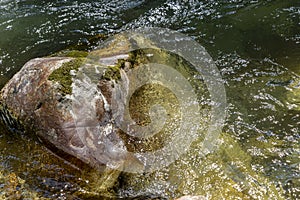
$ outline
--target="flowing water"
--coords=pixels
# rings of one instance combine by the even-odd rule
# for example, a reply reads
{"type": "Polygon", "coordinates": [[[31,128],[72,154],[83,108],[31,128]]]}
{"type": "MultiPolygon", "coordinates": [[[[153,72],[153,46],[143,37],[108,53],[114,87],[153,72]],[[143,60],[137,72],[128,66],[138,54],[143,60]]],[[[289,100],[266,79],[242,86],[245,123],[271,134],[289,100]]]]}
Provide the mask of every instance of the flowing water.
{"type": "MultiPolygon", "coordinates": [[[[251,163],[243,163],[250,166],[254,173],[260,174],[282,190],[286,199],[300,199],[300,51],[300,0],[229,0],[207,0],[203,1],[187,0],[182,1],[170,0],[149,1],[145,0],[113,0],[91,1],[85,0],[73,1],[57,0],[53,1],[11,0],[0,0],[0,84],[1,88],[30,58],[45,56],[67,48],[92,46],[91,39],[100,34],[110,35],[133,28],[154,26],[173,29],[192,37],[205,47],[216,63],[224,80],[227,95],[228,115],[223,131],[229,134],[246,154],[251,157],[251,163]]],[[[77,167],[68,165],[49,152],[33,137],[17,132],[9,132],[1,126],[0,135],[0,164],[1,174],[15,174],[25,180],[26,187],[42,196],[55,199],[80,199],[76,192],[89,190],[88,174],[97,173],[91,169],[83,175],[77,167]]],[[[125,187],[135,181],[131,179],[124,180],[117,190],[119,194],[141,196],[145,199],[148,195],[159,198],[170,198],[175,191],[176,181],[169,181],[168,189],[159,181],[147,185],[140,177],[136,177],[145,187],[125,187]]],[[[204,188],[220,186],[219,182],[205,179],[200,181],[204,188]]],[[[210,196],[211,190],[195,190],[195,194],[210,196]]],[[[163,180],[164,171],[151,176],[154,180],[163,180]]],[[[191,187],[181,186],[191,191],[180,190],[179,195],[192,194],[191,187]]],[[[6,185],[0,182],[0,194],[6,185]]],[[[211,159],[207,165],[214,166],[214,159],[211,159]]],[[[189,178],[178,170],[178,176],[189,178]]],[[[232,170],[223,170],[225,174],[230,174],[232,170]]],[[[258,196],[251,196],[258,199],[263,199],[258,196]]]]}

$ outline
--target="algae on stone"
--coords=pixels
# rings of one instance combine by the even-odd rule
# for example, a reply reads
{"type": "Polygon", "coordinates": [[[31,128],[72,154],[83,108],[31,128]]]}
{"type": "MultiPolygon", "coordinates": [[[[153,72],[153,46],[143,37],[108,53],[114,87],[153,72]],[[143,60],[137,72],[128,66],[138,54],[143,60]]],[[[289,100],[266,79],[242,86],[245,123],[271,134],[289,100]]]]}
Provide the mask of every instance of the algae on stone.
{"type": "Polygon", "coordinates": [[[114,66],[108,66],[103,75],[103,78],[107,80],[116,80],[116,81],[120,79],[121,78],[120,69],[123,68],[123,63],[126,61],[119,59],[117,64],[114,66]]]}
{"type": "Polygon", "coordinates": [[[136,50],[128,53],[128,58],[124,59],[118,59],[116,64],[112,66],[108,66],[103,75],[103,78],[107,80],[114,80],[116,81],[120,79],[121,78],[120,69],[125,69],[125,71],[126,71],[132,68],[139,66],[139,65],[148,63],[149,61],[144,51],[142,50],[136,50]]]}
{"type": "Polygon", "coordinates": [[[53,81],[59,82],[61,87],[59,89],[62,93],[62,95],[72,94],[72,86],[71,88],[72,82],[72,78],[71,71],[78,71],[78,70],[83,63],[84,61],[85,60],[81,58],[77,58],[65,63],[59,68],[53,71],[49,77],[48,76],[48,80],[53,81]]]}

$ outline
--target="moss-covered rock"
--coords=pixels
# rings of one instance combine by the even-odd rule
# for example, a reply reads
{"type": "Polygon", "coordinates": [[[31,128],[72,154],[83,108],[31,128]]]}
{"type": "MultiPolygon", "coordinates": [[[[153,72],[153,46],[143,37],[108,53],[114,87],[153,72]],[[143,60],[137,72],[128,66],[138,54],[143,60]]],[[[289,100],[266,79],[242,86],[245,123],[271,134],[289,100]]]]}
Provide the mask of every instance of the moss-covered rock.
{"type": "Polygon", "coordinates": [[[120,69],[123,68],[123,63],[126,61],[122,60],[119,60],[117,64],[114,66],[110,66],[106,69],[104,75],[103,73],[103,78],[107,80],[116,80],[116,81],[120,79],[121,78],[120,69]]]}

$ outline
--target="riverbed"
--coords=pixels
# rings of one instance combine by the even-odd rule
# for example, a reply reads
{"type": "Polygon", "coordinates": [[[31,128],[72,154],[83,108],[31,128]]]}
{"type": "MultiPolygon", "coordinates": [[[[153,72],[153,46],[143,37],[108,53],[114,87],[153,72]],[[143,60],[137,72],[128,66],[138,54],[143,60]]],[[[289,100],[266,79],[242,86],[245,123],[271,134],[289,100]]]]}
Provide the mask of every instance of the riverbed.
{"type": "MultiPolygon", "coordinates": [[[[91,50],[102,41],[101,36],[110,36],[128,30],[143,27],[157,27],[168,28],[190,36],[204,47],[216,63],[224,82],[227,99],[227,118],[223,129],[241,148],[251,159],[249,165],[254,172],[264,177],[283,192],[286,199],[300,199],[300,52],[300,2],[295,0],[243,0],[212,0],[200,1],[188,0],[184,1],[168,0],[149,1],[145,0],[114,0],[90,1],[86,0],[72,1],[58,0],[54,1],[10,0],[0,0],[0,88],[28,61],[33,58],[47,56],[65,49],[91,50]]],[[[98,173],[91,168],[83,172],[75,166],[63,161],[45,148],[33,134],[26,134],[22,131],[0,127],[0,169],[3,174],[14,174],[25,181],[23,188],[41,197],[56,199],[89,199],[84,194],[94,195],[100,198],[101,194],[89,193],[91,174],[98,173]]],[[[167,199],[190,193],[182,190],[174,195],[172,187],[180,187],[173,182],[167,186],[158,181],[156,185],[151,183],[145,188],[132,188],[121,185],[116,190],[119,196],[159,199],[167,199]]],[[[193,190],[209,198],[211,190],[208,189],[206,194],[204,190],[193,190]]],[[[214,187],[212,180],[201,180],[204,185],[214,187]]],[[[5,186],[0,181],[0,195],[5,186]]],[[[144,184],[138,176],[136,180],[144,184]]],[[[264,197],[255,196],[256,200],[264,197]]],[[[213,158],[209,165],[213,166],[213,158]]]]}

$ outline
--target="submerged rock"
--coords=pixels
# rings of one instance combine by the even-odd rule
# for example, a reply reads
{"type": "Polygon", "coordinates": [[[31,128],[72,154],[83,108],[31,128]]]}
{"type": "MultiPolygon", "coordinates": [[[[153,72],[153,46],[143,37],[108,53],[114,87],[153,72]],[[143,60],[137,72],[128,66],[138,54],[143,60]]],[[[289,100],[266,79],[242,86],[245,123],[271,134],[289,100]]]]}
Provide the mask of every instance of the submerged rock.
{"type": "Polygon", "coordinates": [[[220,146],[213,154],[209,154],[204,158],[199,157],[200,148],[199,141],[195,141],[187,154],[166,168],[154,172],[150,174],[145,174],[129,175],[123,174],[122,182],[126,187],[130,187],[133,194],[156,192],[161,194],[165,199],[187,200],[210,199],[285,199],[284,192],[280,185],[273,182],[262,174],[253,169],[251,156],[245,152],[236,140],[231,137],[227,132],[220,135],[220,146]]]}

